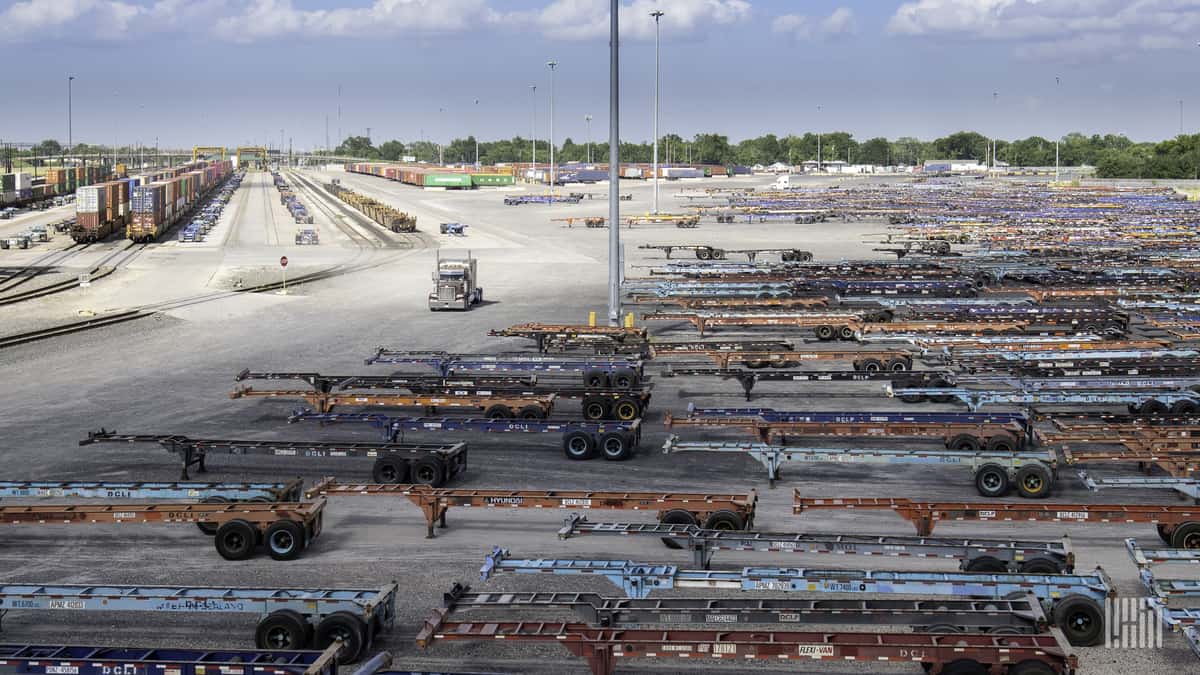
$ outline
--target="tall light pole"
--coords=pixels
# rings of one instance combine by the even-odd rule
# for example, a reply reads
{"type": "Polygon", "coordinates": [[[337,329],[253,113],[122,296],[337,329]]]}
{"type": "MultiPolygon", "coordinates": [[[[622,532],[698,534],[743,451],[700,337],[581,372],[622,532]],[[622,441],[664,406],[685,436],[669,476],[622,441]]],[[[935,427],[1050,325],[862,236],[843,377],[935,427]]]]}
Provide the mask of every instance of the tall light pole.
{"type": "Polygon", "coordinates": [[[68,76],[68,154],[73,146],[73,132],[72,109],[72,83],[76,76],[68,76]]]}
{"type": "Polygon", "coordinates": [[[536,111],[537,107],[536,96],[536,85],[530,85],[532,104],[532,127],[531,178],[536,180],[536,111]]]}
{"type": "Polygon", "coordinates": [[[1178,102],[1179,104],[1179,135],[1182,136],[1184,132],[1184,121],[1183,123],[1184,115],[1184,102],[1181,98],[1178,102]]]}
{"type": "MultiPolygon", "coordinates": [[[[475,166],[477,170],[480,166],[479,145],[478,135],[474,133],[475,139],[475,166]]],[[[474,99],[476,116],[476,122],[478,122],[478,109],[479,99],[474,99]]]]}
{"type": "MultiPolygon", "coordinates": [[[[992,137],[990,155],[991,153],[991,167],[993,170],[996,166],[996,160],[997,140],[995,136],[992,137]]],[[[993,92],[993,107],[995,111],[995,105],[998,101],[998,92],[993,92]]]]}
{"type": "Polygon", "coordinates": [[[554,190],[556,183],[555,148],[555,135],[554,131],[555,113],[555,69],[558,64],[555,60],[551,60],[546,63],[550,70],[551,78],[550,115],[550,182],[551,190],[554,190]]]}
{"type": "MultiPolygon", "coordinates": [[[[1060,178],[1060,141],[1061,135],[1056,135],[1055,144],[1055,182],[1059,182],[1060,178]]],[[[1056,83],[1056,94],[1061,92],[1061,78],[1057,76],[1055,77],[1056,83]]]]}
{"type": "Polygon", "coordinates": [[[659,134],[660,69],[660,19],[664,15],[663,11],[657,9],[649,14],[654,18],[656,34],[655,45],[655,77],[654,122],[653,167],[653,214],[659,214],[659,163],[658,156],[659,134]]]}
{"type": "Polygon", "coordinates": [[[822,168],[822,160],[821,151],[822,153],[821,143],[820,118],[819,114],[821,111],[823,106],[819,105],[817,106],[818,118],[818,165],[817,169],[819,173],[822,168]]]}
{"type": "Polygon", "coordinates": [[[619,123],[619,0],[610,0],[610,91],[609,178],[609,325],[616,326],[620,324],[620,284],[622,267],[620,257],[620,247],[619,164],[620,160],[619,123]]]}
{"type": "Polygon", "coordinates": [[[587,161],[589,165],[592,163],[592,139],[590,127],[590,124],[593,118],[591,115],[585,115],[585,120],[587,127],[587,137],[588,141],[587,154],[587,161]]]}

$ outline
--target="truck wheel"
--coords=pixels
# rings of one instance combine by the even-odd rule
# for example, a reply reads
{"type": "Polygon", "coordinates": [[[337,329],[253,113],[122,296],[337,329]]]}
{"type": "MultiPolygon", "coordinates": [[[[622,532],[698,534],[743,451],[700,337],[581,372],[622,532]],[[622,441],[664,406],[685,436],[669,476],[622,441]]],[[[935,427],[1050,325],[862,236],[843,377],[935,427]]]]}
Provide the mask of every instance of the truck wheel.
{"type": "Polygon", "coordinates": [[[1186,415],[1194,414],[1197,410],[1197,407],[1195,403],[1189,400],[1180,400],[1173,403],[1170,407],[1171,414],[1186,415]]]}
{"type": "Polygon", "coordinates": [[[717,248],[712,250],[712,259],[717,260],[724,260],[726,256],[725,250],[717,248]]]}
{"type": "Polygon", "coordinates": [[[512,419],[514,415],[513,411],[508,406],[496,404],[491,406],[486,409],[484,414],[485,418],[494,420],[499,419],[512,419]]]}
{"type": "Polygon", "coordinates": [[[888,360],[886,364],[886,369],[890,372],[905,372],[911,370],[911,360],[901,357],[896,357],[888,360]]]}
{"type": "Polygon", "coordinates": [[[740,531],[745,529],[745,521],[738,513],[728,510],[718,510],[710,515],[705,522],[705,529],[727,531],[740,531]]]}
{"type": "MultiPolygon", "coordinates": [[[[667,512],[659,521],[661,524],[672,525],[688,525],[693,526],[697,525],[697,520],[695,515],[691,512],[680,509],[676,509],[667,512]]],[[[683,547],[678,541],[672,538],[664,537],[660,539],[667,548],[676,549],[682,549],[683,547]]]]}
{"type": "Polygon", "coordinates": [[[1005,562],[995,557],[986,555],[982,555],[967,561],[963,568],[965,572],[985,574],[988,573],[1004,573],[1009,571],[1005,562]]]}
{"type": "Polygon", "coordinates": [[[850,326],[842,326],[839,330],[839,338],[846,341],[850,340],[854,340],[855,336],[855,330],[850,326]]]}
{"type": "Polygon", "coordinates": [[[258,539],[258,530],[245,520],[235,519],[222,524],[217,529],[214,539],[215,546],[219,554],[227,560],[246,560],[252,555],[258,539]]]}
{"type": "Polygon", "coordinates": [[[1200,523],[1194,522],[1185,522],[1175,527],[1171,535],[1171,545],[1176,548],[1183,549],[1200,549],[1200,523]]]}
{"type": "Polygon", "coordinates": [[[1009,433],[1005,432],[996,435],[988,439],[985,446],[987,450],[992,452],[1007,453],[1015,452],[1018,447],[1018,442],[1015,436],[1009,433]]]}
{"type": "Polygon", "coordinates": [[[609,415],[609,403],[605,398],[597,396],[590,396],[584,398],[582,405],[583,415],[585,419],[594,421],[607,419],[609,415]]]}
{"type": "Polygon", "coordinates": [[[819,340],[826,341],[831,340],[834,335],[834,327],[827,325],[820,325],[814,328],[814,333],[819,340]]]}
{"type": "Polygon", "coordinates": [[[1096,603],[1086,596],[1070,595],[1057,602],[1053,610],[1053,622],[1061,629],[1071,645],[1078,646],[1090,646],[1098,644],[1103,634],[1104,624],[1104,614],[1096,603]]]}
{"type": "Polygon", "coordinates": [[[1062,566],[1053,560],[1043,557],[1035,557],[1021,563],[1018,569],[1021,574],[1063,574],[1062,566]]]}
{"type": "Polygon", "coordinates": [[[616,418],[621,421],[631,421],[640,417],[642,413],[641,404],[636,400],[630,397],[623,397],[617,399],[613,407],[613,413],[616,418]]]}
{"type": "Polygon", "coordinates": [[[1171,543],[1171,536],[1173,532],[1173,528],[1165,524],[1156,524],[1156,530],[1159,537],[1164,543],[1169,544],[1171,543]]]}
{"type": "Polygon", "coordinates": [[[712,255],[711,250],[705,248],[701,248],[696,250],[696,257],[701,260],[710,260],[712,255]]]}
{"type": "Polygon", "coordinates": [[[302,650],[308,646],[310,629],[307,620],[300,614],[292,610],[277,610],[264,617],[258,624],[256,631],[256,646],[261,649],[280,650],[302,650]]]}
{"type": "Polygon", "coordinates": [[[338,663],[351,663],[357,661],[360,657],[366,641],[366,625],[359,617],[348,612],[340,611],[328,615],[318,624],[315,635],[314,646],[319,649],[326,649],[337,640],[341,640],[343,644],[337,655],[338,663]]]}
{"type": "Polygon", "coordinates": [[[586,432],[578,431],[570,431],[563,435],[563,450],[568,459],[575,460],[588,460],[593,458],[595,454],[595,442],[592,436],[586,432]]]}
{"type": "Polygon", "coordinates": [[[529,405],[521,408],[517,413],[517,417],[524,420],[541,420],[546,418],[545,412],[540,406],[534,405],[529,405]]]}
{"type": "Polygon", "coordinates": [[[806,251],[801,251],[799,259],[802,262],[811,262],[813,259],[813,253],[806,251]]]}
{"type": "Polygon", "coordinates": [[[280,520],[269,526],[265,535],[265,546],[270,557],[276,560],[292,560],[298,557],[304,549],[306,544],[304,527],[298,523],[290,520],[280,520]]]}
{"type": "Polygon", "coordinates": [[[1024,498],[1039,499],[1049,496],[1053,483],[1053,477],[1048,469],[1043,464],[1027,464],[1018,470],[1016,476],[1016,484],[1019,495],[1024,498]]]}
{"type": "Polygon", "coordinates": [[[407,482],[409,471],[408,463],[399,457],[386,455],[376,459],[372,471],[372,478],[375,483],[398,484],[407,482]]]}
{"type": "Polygon", "coordinates": [[[1140,406],[1140,413],[1148,415],[1161,415],[1167,412],[1168,408],[1162,401],[1152,399],[1152,400],[1147,401],[1140,406]]]}
{"type": "Polygon", "coordinates": [[[609,376],[605,371],[598,369],[592,369],[585,372],[584,377],[585,385],[589,388],[596,389],[609,387],[609,376]]]}
{"type": "Polygon", "coordinates": [[[960,659],[947,664],[941,671],[941,675],[987,675],[988,669],[977,661],[970,659],[960,659]]]}
{"type": "Polygon", "coordinates": [[[981,444],[978,438],[969,434],[959,434],[951,439],[947,444],[947,447],[952,450],[968,452],[978,452],[981,448],[981,444]]]}
{"type": "Polygon", "coordinates": [[[638,384],[638,378],[637,374],[634,370],[627,368],[619,368],[613,371],[612,379],[612,383],[615,388],[625,390],[631,389],[638,384]]]}
{"type": "MultiPolygon", "coordinates": [[[[215,523],[205,522],[201,522],[196,524],[200,531],[206,535],[210,536],[214,536],[219,526],[215,523]]],[[[229,503],[228,499],[222,496],[211,496],[201,500],[201,504],[220,504],[229,503]]]]}
{"type": "Polygon", "coordinates": [[[1055,675],[1054,669],[1044,662],[1032,659],[1028,659],[1008,668],[1007,675],[1055,675]]]}
{"type": "Polygon", "coordinates": [[[618,432],[610,432],[602,435],[599,441],[599,448],[603,455],[604,459],[611,461],[624,461],[630,458],[632,454],[632,445],[631,440],[624,433],[618,432]]]}
{"type": "Polygon", "coordinates": [[[1002,497],[1008,493],[1010,486],[1007,469],[999,464],[989,463],[981,466],[975,475],[975,485],[978,493],[982,496],[992,498],[1002,497]]]}
{"type": "Polygon", "coordinates": [[[444,484],[445,468],[444,462],[440,459],[436,457],[425,457],[414,462],[412,469],[412,479],[415,484],[427,485],[435,488],[440,487],[444,484]]]}
{"type": "Polygon", "coordinates": [[[859,370],[866,373],[877,373],[883,370],[883,364],[877,359],[871,358],[867,358],[859,361],[859,370]]]}

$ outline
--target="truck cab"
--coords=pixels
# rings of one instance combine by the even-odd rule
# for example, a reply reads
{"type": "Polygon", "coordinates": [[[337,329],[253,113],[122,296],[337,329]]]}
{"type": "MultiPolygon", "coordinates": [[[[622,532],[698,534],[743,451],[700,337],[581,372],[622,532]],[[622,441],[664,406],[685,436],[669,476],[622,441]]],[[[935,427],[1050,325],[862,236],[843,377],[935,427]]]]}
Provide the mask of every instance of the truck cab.
{"type": "Polygon", "coordinates": [[[482,301],[482,288],[477,285],[477,261],[468,254],[466,259],[445,259],[439,258],[432,276],[434,283],[434,290],[428,296],[429,307],[432,312],[443,309],[467,310],[482,301]]]}

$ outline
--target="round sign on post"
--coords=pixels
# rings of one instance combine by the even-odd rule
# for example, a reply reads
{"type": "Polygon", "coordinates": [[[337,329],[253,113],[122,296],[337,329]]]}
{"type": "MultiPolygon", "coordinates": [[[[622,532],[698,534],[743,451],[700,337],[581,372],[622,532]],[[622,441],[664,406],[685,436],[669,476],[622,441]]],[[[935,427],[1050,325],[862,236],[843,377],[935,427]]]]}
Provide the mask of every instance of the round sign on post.
{"type": "Polygon", "coordinates": [[[281,268],[282,267],[286,267],[288,264],[288,258],[285,256],[281,256],[280,261],[281,268]]]}

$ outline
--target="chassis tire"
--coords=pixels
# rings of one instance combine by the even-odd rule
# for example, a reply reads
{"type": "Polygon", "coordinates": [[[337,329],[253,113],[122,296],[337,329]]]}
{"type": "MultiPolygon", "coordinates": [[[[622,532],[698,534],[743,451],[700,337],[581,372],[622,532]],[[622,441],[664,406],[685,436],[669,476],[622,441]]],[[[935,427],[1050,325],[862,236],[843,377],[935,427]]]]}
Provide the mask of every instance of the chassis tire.
{"type": "Polygon", "coordinates": [[[413,463],[411,474],[411,481],[416,484],[427,485],[434,488],[441,487],[445,481],[445,463],[437,457],[424,457],[413,463]]]}
{"type": "Polygon", "coordinates": [[[406,483],[409,478],[409,463],[400,457],[389,455],[384,455],[375,460],[372,470],[372,480],[377,483],[398,484],[406,483]]]}
{"type": "Polygon", "coordinates": [[[627,368],[619,368],[613,371],[612,380],[612,384],[614,388],[624,390],[629,390],[635,387],[638,383],[639,379],[637,374],[634,370],[627,368]]]}
{"type": "Polygon", "coordinates": [[[309,646],[311,626],[302,615],[292,610],[278,610],[269,614],[258,622],[255,634],[256,646],[261,649],[278,650],[302,650],[309,646]]]}
{"type": "MultiPolygon", "coordinates": [[[[697,525],[697,517],[691,512],[680,509],[676,509],[667,512],[659,521],[661,524],[676,525],[697,525]]],[[[672,538],[664,537],[660,539],[667,548],[676,549],[683,549],[682,545],[672,538]]]]}
{"type": "Polygon", "coordinates": [[[1005,562],[995,557],[986,555],[982,555],[968,560],[963,567],[964,571],[975,573],[1004,573],[1009,571],[1005,562]]]}
{"type": "Polygon", "coordinates": [[[525,420],[542,420],[546,418],[546,413],[542,407],[535,405],[529,405],[521,408],[517,413],[517,418],[525,420]]]}
{"type": "Polygon", "coordinates": [[[582,409],[583,415],[586,420],[595,421],[608,419],[610,415],[609,402],[606,398],[598,396],[589,396],[584,398],[582,405],[582,409]]]}
{"type": "Polygon", "coordinates": [[[1176,548],[1183,549],[1200,549],[1200,522],[1185,522],[1175,527],[1171,535],[1171,545],[1176,548]]]}
{"type": "Polygon", "coordinates": [[[624,421],[630,421],[642,417],[642,406],[639,401],[631,397],[624,396],[617,399],[612,409],[612,414],[617,420],[624,421]]]}
{"type": "Polygon", "coordinates": [[[991,452],[1009,453],[1014,452],[1018,449],[1019,443],[1015,436],[1009,433],[1000,433],[988,439],[985,444],[986,449],[991,452]]]}
{"type": "Polygon", "coordinates": [[[1053,476],[1048,468],[1041,464],[1027,464],[1018,469],[1015,482],[1018,493],[1021,497],[1032,499],[1041,499],[1049,496],[1052,490],[1053,482],[1053,476]]]}
{"type": "Polygon", "coordinates": [[[1168,411],[1168,407],[1161,401],[1154,399],[1144,402],[1140,407],[1140,413],[1148,415],[1162,415],[1168,411]]]}
{"type": "Polygon", "coordinates": [[[269,526],[264,536],[264,545],[271,558],[277,560],[292,560],[298,557],[306,547],[306,540],[304,527],[300,524],[290,520],[280,520],[269,526]]]}
{"type": "Polygon", "coordinates": [[[1001,465],[993,463],[987,463],[980,467],[975,475],[974,480],[977,491],[981,496],[992,498],[1002,497],[1008,493],[1011,487],[1007,469],[1001,465]]]}
{"type": "Polygon", "coordinates": [[[860,360],[858,370],[867,373],[877,373],[883,371],[884,365],[880,360],[873,358],[868,358],[860,360]]]}
{"type": "Polygon", "coordinates": [[[946,446],[952,450],[968,452],[979,452],[982,446],[980,439],[975,436],[968,434],[960,434],[950,439],[946,446]]]}
{"type": "Polygon", "coordinates": [[[911,360],[900,357],[896,357],[888,360],[885,366],[888,372],[904,372],[912,370],[911,360]]]}
{"type": "Polygon", "coordinates": [[[728,531],[740,531],[745,529],[746,524],[744,519],[738,513],[728,510],[719,510],[709,515],[704,524],[705,529],[728,531]]]}
{"type": "Polygon", "coordinates": [[[1077,646],[1091,646],[1096,644],[1102,639],[1104,631],[1104,614],[1096,602],[1087,597],[1076,595],[1070,595],[1057,602],[1054,608],[1052,620],[1063,632],[1070,644],[1077,646]]]}
{"type": "Polygon", "coordinates": [[[1032,659],[1029,659],[1018,663],[1008,669],[1007,675],[1055,675],[1054,669],[1044,662],[1032,659]]]}
{"type": "Polygon", "coordinates": [[[608,375],[605,371],[598,369],[593,369],[585,371],[584,378],[585,386],[594,389],[605,388],[609,386],[609,379],[608,375]]]}
{"type": "Polygon", "coordinates": [[[602,435],[599,440],[599,449],[604,459],[610,461],[624,461],[630,458],[633,453],[633,446],[632,439],[622,432],[609,432],[602,435]]]}
{"type": "Polygon", "coordinates": [[[512,419],[514,415],[513,411],[507,406],[497,404],[487,408],[484,413],[484,417],[488,419],[512,419]]]}
{"type": "Polygon", "coordinates": [[[818,340],[827,341],[832,340],[835,334],[835,329],[829,325],[819,325],[814,328],[814,332],[818,340]]]}
{"type": "Polygon", "coordinates": [[[258,542],[258,530],[245,520],[236,519],[223,523],[218,527],[214,537],[214,544],[219,554],[226,560],[244,560],[251,557],[258,542]]]}
{"type": "Polygon", "coordinates": [[[571,431],[564,434],[562,443],[564,453],[568,459],[579,461],[584,460],[589,460],[594,458],[596,450],[595,441],[591,434],[581,431],[571,431]]]}
{"type": "Polygon", "coordinates": [[[318,624],[314,639],[314,646],[319,649],[325,649],[339,639],[343,641],[343,645],[337,656],[338,663],[351,663],[358,660],[361,656],[367,640],[367,625],[357,616],[347,612],[336,612],[327,616],[318,624]]]}
{"type": "Polygon", "coordinates": [[[1063,570],[1062,565],[1049,558],[1039,556],[1031,558],[1022,562],[1018,567],[1018,571],[1023,574],[1062,574],[1063,570]]]}
{"type": "MultiPolygon", "coordinates": [[[[196,525],[202,533],[209,536],[214,536],[219,526],[215,523],[200,522],[196,525]]],[[[230,503],[228,498],[221,496],[211,496],[204,499],[199,503],[206,504],[217,504],[230,503]]]]}

